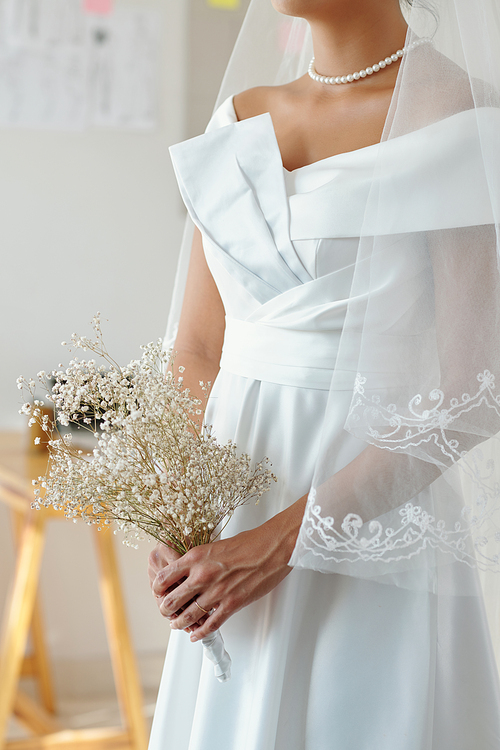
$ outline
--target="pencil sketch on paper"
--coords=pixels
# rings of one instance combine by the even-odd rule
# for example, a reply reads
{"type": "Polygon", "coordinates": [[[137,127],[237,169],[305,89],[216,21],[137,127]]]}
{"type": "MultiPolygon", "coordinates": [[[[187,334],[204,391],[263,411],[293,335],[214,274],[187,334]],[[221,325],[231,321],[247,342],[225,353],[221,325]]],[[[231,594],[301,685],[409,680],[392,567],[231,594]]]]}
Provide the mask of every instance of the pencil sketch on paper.
{"type": "Polygon", "coordinates": [[[161,18],[159,10],[127,7],[103,15],[85,13],[81,0],[0,0],[0,126],[79,130],[89,127],[104,127],[134,129],[154,128],[158,121],[158,78],[161,18]]]}

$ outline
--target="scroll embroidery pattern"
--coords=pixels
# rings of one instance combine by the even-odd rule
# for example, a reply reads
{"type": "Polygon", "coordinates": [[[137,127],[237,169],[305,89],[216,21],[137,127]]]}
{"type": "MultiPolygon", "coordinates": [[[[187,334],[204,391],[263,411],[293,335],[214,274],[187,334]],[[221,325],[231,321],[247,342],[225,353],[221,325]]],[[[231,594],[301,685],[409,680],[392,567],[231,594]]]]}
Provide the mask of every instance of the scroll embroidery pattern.
{"type": "Polygon", "coordinates": [[[483,406],[494,410],[500,418],[500,396],[495,394],[495,377],[487,370],[477,376],[479,387],[477,393],[472,396],[466,393],[460,399],[452,398],[446,407],[444,393],[437,388],[429,394],[429,400],[437,403],[432,409],[417,411],[423,397],[419,393],[408,403],[408,415],[398,414],[394,404],[383,407],[378,396],[366,397],[365,390],[366,378],[358,374],[355,383],[355,392],[349,417],[357,421],[363,418],[369,423],[385,424],[385,431],[367,426],[366,432],[369,442],[387,450],[405,452],[426,443],[435,445],[449,466],[458,466],[461,477],[470,484],[470,504],[456,509],[456,518],[451,524],[436,517],[419,505],[407,502],[397,510],[397,524],[385,527],[379,519],[364,523],[360,515],[352,513],[343,518],[340,528],[332,516],[324,516],[315,489],[311,491],[304,518],[301,537],[309,552],[329,562],[376,562],[387,563],[411,558],[426,550],[439,550],[470,566],[485,569],[500,569],[500,485],[493,480],[495,465],[494,460],[484,459],[480,445],[469,451],[461,449],[458,440],[448,434],[451,425],[463,414],[483,406]]]}

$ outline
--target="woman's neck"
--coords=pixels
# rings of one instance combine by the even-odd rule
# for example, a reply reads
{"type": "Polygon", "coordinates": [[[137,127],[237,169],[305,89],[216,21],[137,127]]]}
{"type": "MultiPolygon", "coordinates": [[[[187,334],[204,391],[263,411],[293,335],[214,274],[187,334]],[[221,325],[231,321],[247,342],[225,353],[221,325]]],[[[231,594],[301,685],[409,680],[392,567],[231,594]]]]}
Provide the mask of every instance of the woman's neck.
{"type": "Polygon", "coordinates": [[[321,75],[336,76],[354,72],[373,64],[393,53],[404,45],[407,29],[407,25],[402,15],[397,1],[389,0],[374,2],[374,0],[336,0],[323,9],[307,19],[311,27],[316,69],[321,75]]]}

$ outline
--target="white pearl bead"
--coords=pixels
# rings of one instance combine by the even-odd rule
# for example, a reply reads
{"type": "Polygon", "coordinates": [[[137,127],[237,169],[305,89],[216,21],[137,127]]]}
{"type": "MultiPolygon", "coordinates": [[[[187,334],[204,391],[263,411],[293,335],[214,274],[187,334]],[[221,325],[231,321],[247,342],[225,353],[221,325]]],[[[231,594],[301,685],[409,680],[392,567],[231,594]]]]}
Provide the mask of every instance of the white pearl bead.
{"type": "Polygon", "coordinates": [[[315,57],[312,58],[308,68],[308,75],[315,81],[327,84],[344,84],[359,80],[378,72],[394,62],[396,62],[403,57],[405,53],[423,44],[430,42],[431,40],[427,38],[423,38],[415,41],[375,64],[357,72],[343,76],[330,77],[318,74],[315,68],[315,57]]]}

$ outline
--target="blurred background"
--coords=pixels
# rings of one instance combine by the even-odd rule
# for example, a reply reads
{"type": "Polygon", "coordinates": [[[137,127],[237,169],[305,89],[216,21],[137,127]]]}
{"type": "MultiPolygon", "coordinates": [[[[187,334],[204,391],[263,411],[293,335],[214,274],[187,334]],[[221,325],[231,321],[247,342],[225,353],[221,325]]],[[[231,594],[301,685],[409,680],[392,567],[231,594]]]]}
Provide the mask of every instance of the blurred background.
{"type": "MultiPolygon", "coordinates": [[[[100,310],[108,349],[123,364],[139,355],[139,345],[164,335],[185,213],[175,182],[168,151],[170,145],[202,132],[211,114],[220,81],[249,0],[0,0],[0,245],[1,251],[0,431],[6,435],[26,432],[26,419],[17,413],[23,399],[14,382],[19,375],[32,376],[42,369],[49,371],[70,358],[60,343],[74,332],[89,335],[92,316],[100,310]]],[[[92,536],[86,526],[56,521],[49,525],[42,567],[41,592],[49,654],[59,703],[70,702],[82,725],[107,721],[105,695],[113,706],[114,687],[97,583],[97,567],[92,536]]],[[[166,645],[168,625],[158,614],[149,590],[146,567],[150,546],[145,543],[136,551],[117,543],[128,616],[146,700],[146,713],[152,713],[166,645]]],[[[15,555],[8,509],[0,503],[0,604],[4,606],[14,571],[15,555]]]]}

